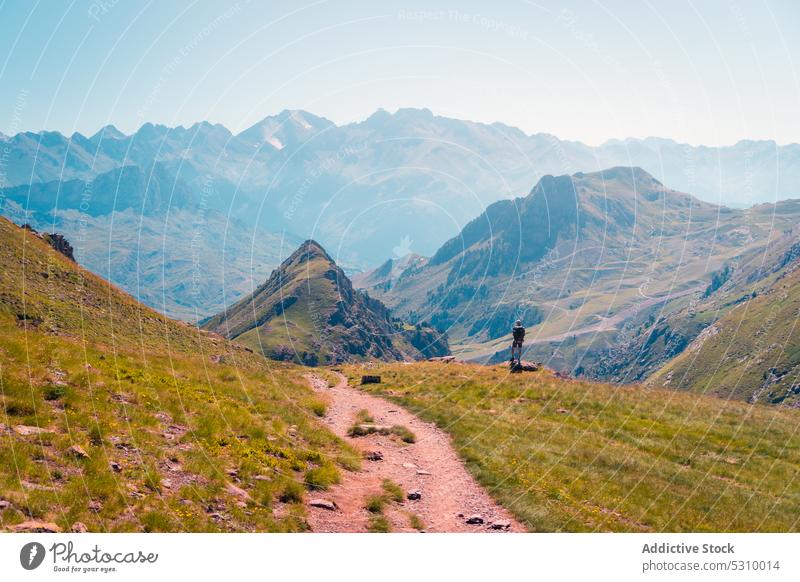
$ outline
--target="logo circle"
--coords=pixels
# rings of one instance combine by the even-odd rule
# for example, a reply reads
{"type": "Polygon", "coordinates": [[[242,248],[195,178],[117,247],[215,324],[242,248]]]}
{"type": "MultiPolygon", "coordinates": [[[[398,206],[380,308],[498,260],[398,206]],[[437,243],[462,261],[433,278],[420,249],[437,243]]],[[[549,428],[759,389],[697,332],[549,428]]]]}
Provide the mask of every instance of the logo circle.
{"type": "Polygon", "coordinates": [[[20,552],[20,562],[23,568],[27,570],[33,570],[40,566],[44,559],[46,552],[44,547],[41,543],[35,542],[30,542],[23,546],[20,552]]]}

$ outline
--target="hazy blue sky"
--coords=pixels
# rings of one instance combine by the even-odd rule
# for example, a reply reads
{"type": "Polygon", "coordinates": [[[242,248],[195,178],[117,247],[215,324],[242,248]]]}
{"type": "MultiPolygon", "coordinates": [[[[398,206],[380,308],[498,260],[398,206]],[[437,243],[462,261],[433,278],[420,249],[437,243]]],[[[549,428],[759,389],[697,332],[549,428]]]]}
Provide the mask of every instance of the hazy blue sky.
{"type": "Polygon", "coordinates": [[[51,1],[0,0],[0,132],[47,129],[90,134],[108,122],[129,133],[147,121],[179,126],[202,120],[217,121],[236,131],[285,108],[303,108],[341,123],[365,118],[377,108],[428,107],[438,114],[484,121],[502,121],[530,132],[543,132],[596,144],[613,137],[660,135],[695,144],[727,144],[746,138],[800,142],[800,83],[796,68],[800,60],[800,3],[794,1],[600,2],[286,2],[241,1],[224,7],[221,2],[95,0],[51,1]]]}

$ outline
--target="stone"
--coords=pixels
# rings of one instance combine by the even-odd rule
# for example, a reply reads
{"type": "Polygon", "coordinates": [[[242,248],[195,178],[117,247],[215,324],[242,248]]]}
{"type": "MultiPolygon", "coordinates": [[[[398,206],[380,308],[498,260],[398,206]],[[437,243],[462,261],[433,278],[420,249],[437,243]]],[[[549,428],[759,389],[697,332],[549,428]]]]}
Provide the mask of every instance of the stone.
{"type": "Polygon", "coordinates": [[[249,493],[243,489],[229,482],[225,486],[226,491],[231,494],[243,501],[250,501],[251,497],[249,493]]]}
{"type": "Polygon", "coordinates": [[[568,414],[569,412],[570,411],[564,408],[558,408],[556,411],[557,413],[562,414],[568,414]]]}
{"type": "Polygon", "coordinates": [[[469,516],[466,520],[466,523],[472,525],[480,525],[484,523],[484,520],[482,516],[475,514],[477,515],[473,515],[469,516]]]}
{"type": "Polygon", "coordinates": [[[450,355],[448,356],[434,357],[428,358],[428,362],[432,362],[450,363],[456,360],[455,356],[450,355]]]}
{"type": "Polygon", "coordinates": [[[335,511],[338,507],[335,502],[323,499],[313,499],[309,502],[312,507],[316,507],[324,509],[331,511],[335,511]]]}
{"type": "Polygon", "coordinates": [[[11,508],[12,506],[11,502],[4,500],[0,499],[0,511],[11,508]]]}
{"type": "Polygon", "coordinates": [[[511,526],[511,522],[507,520],[499,520],[492,523],[490,527],[495,530],[508,530],[511,526]]]}
{"type": "Polygon", "coordinates": [[[36,520],[31,520],[10,527],[11,531],[19,533],[57,533],[61,532],[61,528],[57,525],[55,523],[36,520]]]}
{"type": "Polygon", "coordinates": [[[381,384],[381,376],[373,375],[363,375],[361,379],[361,385],[370,384],[381,384]]]}
{"type": "Polygon", "coordinates": [[[94,513],[99,513],[102,509],[102,503],[98,501],[94,500],[93,500],[88,503],[88,510],[94,513]]]}
{"type": "Polygon", "coordinates": [[[416,474],[419,475],[425,476],[426,475],[430,475],[432,474],[428,471],[423,469],[417,469],[416,474]]]}
{"type": "Polygon", "coordinates": [[[89,457],[88,453],[81,447],[78,445],[73,445],[68,449],[68,453],[69,453],[73,456],[80,459],[84,459],[89,457]]]}
{"type": "Polygon", "coordinates": [[[407,496],[406,496],[408,500],[417,500],[421,499],[422,495],[421,491],[419,490],[412,490],[407,493],[407,496]]]}
{"type": "Polygon", "coordinates": [[[383,460],[383,456],[382,452],[378,451],[369,451],[365,456],[366,459],[370,461],[375,461],[373,462],[381,461],[383,460]]]}
{"type": "Polygon", "coordinates": [[[51,246],[55,250],[74,262],[75,260],[73,252],[74,250],[72,246],[66,238],[62,234],[56,233],[41,233],[40,237],[51,246]]]}
{"type": "Polygon", "coordinates": [[[85,533],[89,532],[87,527],[84,523],[80,522],[75,522],[71,527],[71,531],[74,533],[85,533]]]}
{"type": "Polygon", "coordinates": [[[407,462],[402,464],[402,466],[407,469],[412,469],[416,468],[416,465],[412,463],[407,462]]]}
{"type": "Polygon", "coordinates": [[[116,462],[110,462],[110,467],[113,471],[117,473],[121,472],[122,469],[120,464],[116,462]]]}
{"type": "Polygon", "coordinates": [[[26,436],[35,435],[46,433],[52,433],[52,430],[42,428],[34,426],[18,425],[13,427],[14,432],[22,436],[26,436]]]}
{"type": "Polygon", "coordinates": [[[520,372],[534,372],[540,370],[543,364],[524,361],[515,361],[510,364],[511,370],[513,372],[519,373],[520,372]]]}

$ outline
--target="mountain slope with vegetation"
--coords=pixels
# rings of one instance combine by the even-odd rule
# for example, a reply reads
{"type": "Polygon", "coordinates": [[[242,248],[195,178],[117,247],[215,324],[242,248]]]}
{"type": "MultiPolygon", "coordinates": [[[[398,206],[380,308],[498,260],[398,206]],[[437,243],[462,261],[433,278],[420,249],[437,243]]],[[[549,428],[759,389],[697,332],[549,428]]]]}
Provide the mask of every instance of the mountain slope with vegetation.
{"type": "Polygon", "coordinates": [[[448,432],[469,470],[486,489],[532,531],[717,532],[797,532],[800,528],[800,438],[797,428],[800,411],[761,406],[660,389],[565,380],[544,369],[533,373],[509,374],[507,367],[460,364],[420,363],[413,366],[386,364],[371,367],[345,366],[345,371],[353,383],[364,373],[380,375],[382,382],[361,387],[373,394],[382,395],[448,432]]]}
{"type": "Polygon", "coordinates": [[[668,362],[647,381],[652,385],[712,394],[728,399],[740,399],[753,403],[760,402],[800,408],[800,244],[793,244],[774,266],[785,265],[769,274],[758,285],[748,284],[744,290],[735,286],[726,296],[728,307],[721,316],[706,327],[683,352],[668,362]]]}
{"type": "Polygon", "coordinates": [[[446,336],[422,325],[408,326],[393,318],[382,303],[355,289],[345,274],[318,243],[310,240],[304,243],[250,295],[203,323],[203,327],[244,344],[270,358],[298,362],[309,365],[331,364],[364,359],[395,360],[418,359],[449,354],[446,336]]]}
{"type": "Polygon", "coordinates": [[[797,235],[786,234],[800,219],[800,205],[792,201],[760,206],[744,211],[715,206],[668,188],[640,168],[613,168],[596,173],[542,178],[527,197],[495,203],[437,251],[425,265],[397,277],[391,287],[372,286],[372,293],[392,308],[399,317],[427,321],[449,332],[454,352],[467,359],[496,362],[508,358],[511,324],[519,317],[529,329],[525,340],[528,357],[574,374],[625,381],[640,380],[682,350],[709,322],[688,323],[677,333],[644,333],[666,317],[701,302],[714,301],[733,273],[732,266],[752,263],[769,248],[797,235]]]}
{"type": "MultiPolygon", "coordinates": [[[[26,132],[0,139],[9,153],[5,184],[17,186],[38,182],[81,180],[90,183],[99,175],[127,166],[149,168],[159,162],[175,179],[198,193],[213,182],[212,207],[229,209],[234,218],[269,231],[287,230],[302,238],[314,237],[330,248],[340,242],[345,266],[367,268],[379,264],[405,236],[413,242],[415,252],[429,255],[493,202],[514,197],[544,176],[592,172],[620,165],[641,167],[675,189],[692,192],[705,201],[742,207],[796,196],[800,151],[798,144],[779,145],[770,141],[744,141],[724,147],[692,146],[661,138],[613,140],[594,147],[542,133],[529,134],[501,123],[486,124],[436,115],[428,109],[403,108],[391,113],[380,109],[362,121],[339,126],[307,111],[285,111],[267,117],[237,134],[218,124],[203,122],[173,128],[147,122],[129,136],[109,125],[91,136],[53,132],[26,132]],[[347,238],[341,239],[342,225],[350,225],[347,238]],[[332,191],[337,193],[335,205],[328,205],[332,191]]],[[[114,190],[95,189],[94,204],[102,204],[101,198],[113,199],[114,190]]]]}
{"type": "MultiPolygon", "coordinates": [[[[682,298],[665,307],[663,313],[639,320],[638,327],[631,325],[618,343],[605,353],[597,367],[583,370],[584,375],[594,378],[605,378],[619,382],[639,381],[665,367],[665,374],[656,374],[653,381],[685,390],[714,393],[724,397],[785,404],[793,402],[791,375],[785,369],[781,381],[776,383],[766,357],[744,358],[742,354],[763,351],[759,346],[766,340],[773,349],[780,343],[789,358],[779,359],[784,367],[793,361],[792,350],[797,341],[791,326],[796,317],[782,301],[797,293],[797,278],[794,274],[800,258],[800,229],[795,227],[776,232],[766,246],[746,250],[712,274],[706,287],[689,300],[682,298]],[[730,348],[738,344],[748,372],[737,364],[732,366],[738,370],[726,380],[715,372],[730,367],[730,354],[724,350],[714,351],[709,348],[725,341],[730,348]],[[715,338],[706,349],[698,350],[709,338],[715,338]],[[682,368],[680,376],[668,372],[674,368],[682,368]],[[741,318],[742,326],[732,326],[730,322],[741,318]],[[778,392],[760,389],[772,385],[778,392]],[[733,380],[739,385],[733,390],[733,380]]],[[[778,211],[793,215],[798,202],[786,202],[776,206],[758,207],[752,210],[765,212],[764,220],[770,220],[778,211]]]]}
{"type": "Polygon", "coordinates": [[[314,420],[325,411],[325,404],[309,389],[295,367],[262,358],[215,335],[169,320],[72,262],[34,234],[0,218],[0,412],[0,515],[0,529],[19,531],[49,530],[132,531],[301,531],[307,528],[303,503],[305,491],[325,488],[338,480],[341,472],[357,468],[361,458],[314,420]]]}

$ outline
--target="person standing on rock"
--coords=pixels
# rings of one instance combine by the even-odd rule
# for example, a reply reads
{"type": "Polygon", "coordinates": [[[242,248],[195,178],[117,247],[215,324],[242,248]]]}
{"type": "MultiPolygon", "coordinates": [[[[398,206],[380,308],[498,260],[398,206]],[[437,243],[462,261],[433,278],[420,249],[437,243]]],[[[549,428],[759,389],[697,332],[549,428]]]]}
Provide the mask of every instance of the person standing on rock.
{"type": "Polygon", "coordinates": [[[511,352],[511,362],[512,364],[516,361],[520,363],[522,355],[522,347],[525,335],[525,329],[522,325],[521,320],[517,320],[512,329],[513,340],[511,352]]]}

